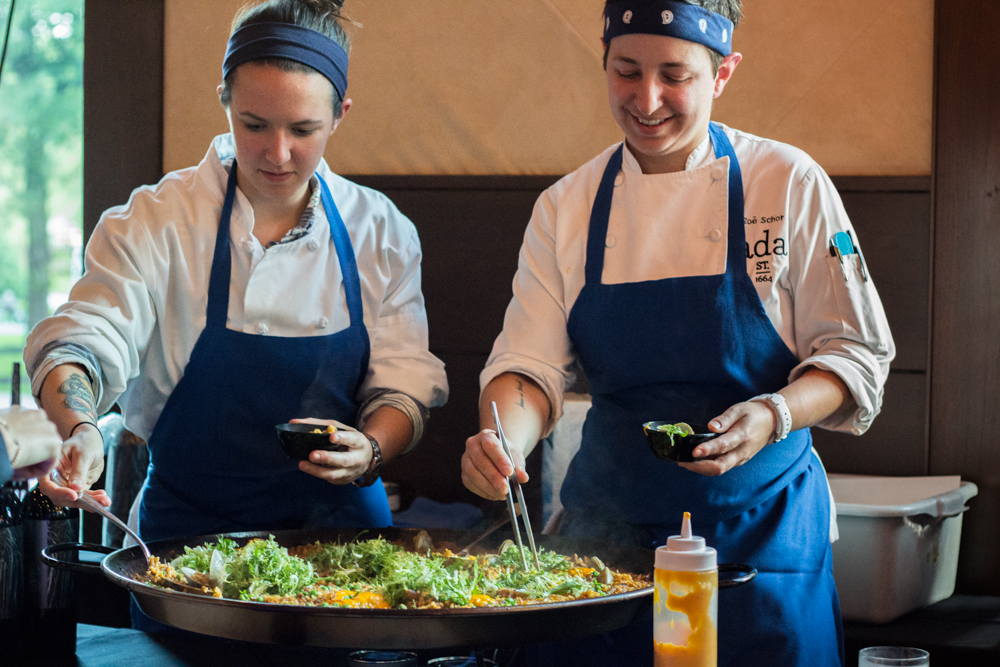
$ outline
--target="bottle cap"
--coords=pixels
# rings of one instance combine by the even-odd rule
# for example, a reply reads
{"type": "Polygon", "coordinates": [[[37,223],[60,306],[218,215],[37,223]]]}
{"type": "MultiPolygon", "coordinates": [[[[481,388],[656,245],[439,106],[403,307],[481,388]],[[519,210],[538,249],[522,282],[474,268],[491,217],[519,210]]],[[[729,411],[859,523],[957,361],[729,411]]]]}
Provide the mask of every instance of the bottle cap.
{"type": "Polygon", "coordinates": [[[692,533],[690,513],[685,512],[680,535],[669,537],[666,545],[657,548],[655,558],[655,569],[675,571],[701,571],[717,569],[717,553],[715,549],[706,546],[705,539],[692,533]]]}

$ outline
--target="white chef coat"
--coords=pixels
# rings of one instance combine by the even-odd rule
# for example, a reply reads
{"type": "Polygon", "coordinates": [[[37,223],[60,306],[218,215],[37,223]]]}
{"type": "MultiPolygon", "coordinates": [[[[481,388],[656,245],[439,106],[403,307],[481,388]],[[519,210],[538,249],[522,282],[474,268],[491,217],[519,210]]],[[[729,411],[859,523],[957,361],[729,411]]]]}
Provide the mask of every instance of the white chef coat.
{"type": "MultiPolygon", "coordinates": [[[[85,273],[72,289],[68,302],[34,328],[27,341],[25,359],[36,398],[46,374],[58,363],[81,363],[93,379],[99,415],[118,401],[128,429],[147,441],[167,400],[183,375],[193,348],[205,326],[209,281],[216,236],[234,151],[232,135],[217,136],[204,159],[195,167],[169,173],[156,185],[136,188],[127,204],[106,210],[87,247],[85,273]]],[[[383,194],[338,177],[322,159],[316,173],[326,181],[348,232],[357,258],[365,323],[371,343],[369,369],[356,398],[360,401],[380,388],[400,392],[428,407],[445,404],[448,390],[443,363],[428,351],[428,327],[421,286],[421,247],[415,227],[383,194]]],[[[238,188],[231,218],[230,244],[232,261],[227,328],[244,333],[288,337],[325,336],[347,328],[350,323],[339,262],[325,213],[319,206],[306,235],[265,249],[253,234],[254,213],[244,194],[238,188]]]]}
{"type": "MultiPolygon", "coordinates": [[[[895,350],[884,312],[873,282],[862,279],[856,254],[848,257],[844,268],[828,253],[832,234],[849,230],[857,240],[836,189],[821,167],[798,148],[724,127],[739,161],[744,187],[747,268],[773,327],[800,362],[789,374],[791,383],[811,365],[835,373],[846,383],[858,406],[849,417],[830,416],[820,427],[862,434],[880,410],[884,384],[895,350]]],[[[482,388],[501,373],[514,372],[529,376],[542,387],[553,407],[547,433],[561,416],[564,391],[573,383],[576,356],[566,328],[570,312],[585,282],[585,260],[591,210],[605,166],[618,143],[546,190],[538,199],[526,231],[503,328],[480,378],[482,388]]],[[[608,227],[602,283],[611,284],[724,273],[727,242],[728,158],[716,159],[708,136],[689,157],[684,172],[645,175],[626,145],[622,168],[616,179],[608,227]]]]}

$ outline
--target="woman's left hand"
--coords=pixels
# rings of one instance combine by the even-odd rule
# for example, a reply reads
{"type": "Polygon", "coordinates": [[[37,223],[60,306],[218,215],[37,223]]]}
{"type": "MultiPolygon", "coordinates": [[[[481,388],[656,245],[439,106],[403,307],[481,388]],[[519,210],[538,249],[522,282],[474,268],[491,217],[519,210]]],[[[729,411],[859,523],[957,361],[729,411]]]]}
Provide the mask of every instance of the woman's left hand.
{"type": "Polygon", "coordinates": [[[314,424],[320,427],[333,426],[339,430],[329,435],[331,442],[342,447],[344,451],[333,451],[315,450],[310,453],[309,461],[299,461],[299,470],[334,484],[349,484],[362,477],[368,468],[373,455],[372,445],[367,436],[353,428],[334,420],[323,420],[314,418],[290,419],[290,423],[301,423],[314,424]]]}
{"type": "Polygon", "coordinates": [[[769,442],[775,431],[775,416],[771,409],[761,401],[751,401],[736,404],[710,422],[709,427],[713,432],[722,433],[718,437],[701,444],[694,449],[693,454],[699,461],[678,463],[681,467],[706,476],[717,476],[745,463],[758,453],[769,442]]]}

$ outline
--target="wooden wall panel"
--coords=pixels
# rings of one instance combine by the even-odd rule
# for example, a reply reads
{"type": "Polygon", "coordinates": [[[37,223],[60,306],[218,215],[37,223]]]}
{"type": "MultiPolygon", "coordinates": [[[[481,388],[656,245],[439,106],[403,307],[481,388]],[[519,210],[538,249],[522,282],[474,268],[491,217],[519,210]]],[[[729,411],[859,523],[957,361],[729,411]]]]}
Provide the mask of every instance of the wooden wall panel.
{"type": "Polygon", "coordinates": [[[848,190],[849,184],[835,179],[846,209],[852,221],[876,286],[881,297],[897,348],[897,353],[891,367],[895,371],[925,371],[927,367],[929,314],[930,226],[930,179],[923,179],[922,188],[908,191],[874,191],[848,190]]]}
{"type": "Polygon", "coordinates": [[[891,372],[886,384],[883,408],[868,432],[861,436],[832,432],[814,428],[812,432],[815,446],[828,472],[837,473],[900,476],[928,475],[926,426],[927,378],[926,373],[903,373],[891,372]]]}
{"type": "Polygon", "coordinates": [[[930,472],[934,474],[959,474],[979,485],[979,496],[970,502],[971,510],[965,516],[958,590],[1000,595],[1000,557],[995,538],[1000,527],[1000,335],[1000,179],[1000,107],[996,103],[1000,72],[995,63],[996,34],[1000,34],[1000,4],[993,0],[937,2],[936,35],[934,266],[931,354],[930,472]]]}
{"type": "Polygon", "coordinates": [[[156,183],[162,175],[163,95],[163,0],[87,0],[85,17],[84,80],[84,238],[86,242],[104,210],[112,206],[125,203],[133,189],[144,184],[156,183]]]}
{"type": "MultiPolygon", "coordinates": [[[[512,294],[511,282],[517,267],[517,256],[534,203],[543,188],[555,178],[518,179],[508,184],[502,179],[483,179],[479,188],[457,187],[444,178],[416,179],[417,188],[380,188],[418,226],[424,258],[423,280],[430,326],[430,343],[432,351],[467,354],[489,352],[502,326],[504,312],[512,294]],[[460,320],[468,322],[464,327],[460,320]]],[[[407,178],[387,180],[375,178],[355,180],[390,186],[407,178]]]]}

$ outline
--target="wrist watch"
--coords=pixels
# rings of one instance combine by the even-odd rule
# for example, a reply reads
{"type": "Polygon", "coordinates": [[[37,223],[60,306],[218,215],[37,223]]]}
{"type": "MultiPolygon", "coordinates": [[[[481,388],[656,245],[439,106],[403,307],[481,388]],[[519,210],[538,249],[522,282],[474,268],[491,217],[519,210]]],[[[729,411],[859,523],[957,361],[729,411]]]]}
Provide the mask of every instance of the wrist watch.
{"type": "Polygon", "coordinates": [[[367,433],[363,433],[368,439],[372,447],[373,456],[366,470],[362,476],[353,482],[354,485],[360,487],[366,487],[370,486],[379,478],[383,462],[380,446],[375,438],[367,433]]]}
{"type": "Polygon", "coordinates": [[[778,442],[786,438],[790,432],[792,427],[792,419],[790,411],[784,398],[781,394],[775,393],[769,393],[754,397],[749,401],[757,401],[765,403],[772,411],[776,418],[776,429],[773,442],[778,442]]]}

